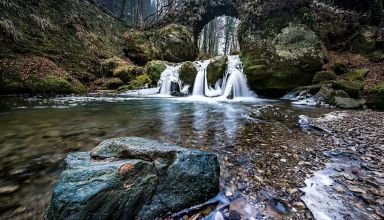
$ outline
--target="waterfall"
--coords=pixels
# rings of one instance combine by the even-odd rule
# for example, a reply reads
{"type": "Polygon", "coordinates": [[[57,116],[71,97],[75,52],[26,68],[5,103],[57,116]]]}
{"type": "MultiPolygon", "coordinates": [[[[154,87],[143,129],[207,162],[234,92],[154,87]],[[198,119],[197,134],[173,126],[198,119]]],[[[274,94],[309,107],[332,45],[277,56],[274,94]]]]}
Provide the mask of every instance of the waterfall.
{"type": "Polygon", "coordinates": [[[198,71],[198,72],[195,79],[193,91],[192,95],[195,96],[205,96],[205,91],[208,89],[206,89],[208,82],[207,84],[207,79],[206,75],[207,71],[207,68],[210,62],[210,60],[205,60],[207,61],[199,62],[201,61],[195,62],[195,64],[198,71]]]}
{"type": "Polygon", "coordinates": [[[160,94],[168,96],[171,95],[172,91],[172,83],[176,83],[179,84],[179,70],[181,66],[181,65],[172,66],[170,65],[166,65],[166,68],[161,75],[158,85],[160,86],[160,94]]]}
{"type": "Polygon", "coordinates": [[[223,92],[224,90],[223,96],[227,98],[231,96],[231,92],[233,97],[233,98],[240,97],[246,97],[250,96],[250,91],[247,84],[247,80],[243,72],[243,68],[242,63],[239,56],[228,56],[228,65],[226,73],[223,80],[223,92]],[[227,80],[225,79],[229,76],[227,80]]]}
{"type": "MultiPolygon", "coordinates": [[[[214,84],[210,85],[207,80],[207,69],[209,64],[213,60],[197,61],[194,64],[198,71],[194,82],[192,94],[194,96],[216,97],[229,98],[247,97],[251,96],[251,92],[248,87],[246,77],[243,72],[243,65],[238,55],[228,56],[228,64],[224,76],[214,84]]],[[[179,70],[182,64],[178,64],[173,66],[167,65],[159,80],[160,92],[161,95],[172,95],[173,84],[178,84],[182,94],[187,94],[191,85],[186,85],[182,88],[183,83],[179,80],[179,70]]]]}

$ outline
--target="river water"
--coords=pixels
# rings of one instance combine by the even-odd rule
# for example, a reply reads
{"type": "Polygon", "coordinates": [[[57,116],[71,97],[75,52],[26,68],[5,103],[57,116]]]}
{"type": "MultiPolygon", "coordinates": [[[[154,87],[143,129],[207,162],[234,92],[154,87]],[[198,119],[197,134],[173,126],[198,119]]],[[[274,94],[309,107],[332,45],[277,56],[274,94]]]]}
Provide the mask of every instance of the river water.
{"type": "MultiPolygon", "coordinates": [[[[294,105],[286,101],[250,98],[237,100],[221,100],[206,98],[185,98],[141,97],[114,95],[89,95],[87,96],[50,97],[26,97],[6,96],[0,97],[0,219],[41,219],[49,199],[54,182],[62,167],[63,160],[68,152],[90,150],[103,140],[110,138],[125,136],[137,136],[157,139],[177,144],[186,147],[203,149],[214,152],[220,157],[222,169],[222,188],[237,179],[231,158],[237,159],[242,158],[241,166],[246,167],[255,162],[248,155],[270,155],[268,144],[291,139],[297,136],[305,136],[297,125],[298,115],[319,116],[332,110],[294,105]]],[[[276,178],[286,167],[277,165],[277,172],[271,175],[272,181],[276,173],[276,178]]]]}

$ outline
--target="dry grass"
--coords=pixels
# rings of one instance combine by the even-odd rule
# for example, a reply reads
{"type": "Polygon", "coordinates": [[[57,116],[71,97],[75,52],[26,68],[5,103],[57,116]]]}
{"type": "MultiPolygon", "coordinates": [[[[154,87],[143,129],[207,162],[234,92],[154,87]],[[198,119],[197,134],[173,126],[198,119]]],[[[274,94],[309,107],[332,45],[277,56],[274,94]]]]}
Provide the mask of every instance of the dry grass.
{"type": "Polygon", "coordinates": [[[19,32],[12,21],[7,19],[1,18],[0,19],[0,26],[8,36],[12,38],[15,42],[19,42],[21,40],[22,36],[21,32],[19,32]]]}
{"type": "Polygon", "coordinates": [[[48,29],[49,30],[55,30],[58,28],[53,24],[52,24],[50,20],[47,18],[40,17],[36,15],[32,14],[30,15],[33,21],[38,24],[39,27],[44,31],[48,29]]]}

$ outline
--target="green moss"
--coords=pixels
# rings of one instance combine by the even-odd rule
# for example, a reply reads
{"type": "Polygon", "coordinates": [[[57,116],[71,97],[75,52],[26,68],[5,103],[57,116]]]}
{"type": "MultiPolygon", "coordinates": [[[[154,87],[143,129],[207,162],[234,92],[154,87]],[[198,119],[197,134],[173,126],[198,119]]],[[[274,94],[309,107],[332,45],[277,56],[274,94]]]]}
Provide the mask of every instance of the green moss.
{"type": "Polygon", "coordinates": [[[96,74],[100,72],[99,59],[117,56],[122,53],[123,34],[127,27],[122,23],[106,14],[94,4],[88,1],[61,1],[39,0],[32,0],[28,1],[12,1],[15,7],[9,8],[0,3],[1,16],[0,23],[7,20],[12,22],[15,30],[20,37],[17,41],[10,35],[1,35],[0,58],[15,58],[27,55],[42,56],[48,58],[61,67],[68,73],[72,75],[72,69],[77,74],[76,77],[82,80],[90,77],[84,77],[80,74],[96,74]]]}
{"type": "Polygon", "coordinates": [[[133,79],[135,80],[130,81],[128,85],[129,85],[130,89],[141,89],[146,87],[152,83],[152,81],[149,76],[148,74],[143,74],[138,76],[133,79]]]}
{"type": "Polygon", "coordinates": [[[113,57],[102,61],[101,63],[105,71],[112,71],[116,68],[120,66],[126,65],[128,63],[122,59],[118,57],[113,57]]]}
{"type": "Polygon", "coordinates": [[[155,86],[156,86],[160,78],[162,73],[166,68],[166,62],[164,61],[155,60],[147,63],[147,64],[145,67],[145,72],[148,74],[152,81],[152,85],[155,86]]]}
{"type": "Polygon", "coordinates": [[[35,94],[66,94],[77,93],[80,91],[77,91],[73,85],[64,78],[55,76],[47,76],[40,79],[38,78],[33,78],[29,81],[26,81],[24,87],[28,90],[35,94]]]}
{"type": "Polygon", "coordinates": [[[6,94],[19,93],[24,91],[23,85],[22,83],[15,80],[3,77],[0,77],[0,94],[6,94]]]}
{"type": "Polygon", "coordinates": [[[367,104],[372,107],[380,109],[384,109],[384,82],[383,82],[372,89],[368,92],[367,104]]]}
{"type": "Polygon", "coordinates": [[[117,78],[101,78],[99,79],[98,79],[93,82],[98,88],[99,89],[104,89],[113,90],[118,88],[123,85],[124,85],[124,83],[121,79],[117,78]]]}
{"type": "Polygon", "coordinates": [[[335,63],[333,68],[335,73],[338,75],[341,75],[347,72],[347,66],[343,63],[335,63]]]}
{"type": "Polygon", "coordinates": [[[212,83],[214,83],[221,78],[222,78],[225,73],[227,66],[228,57],[227,56],[223,56],[218,59],[215,59],[211,62],[209,64],[207,68],[207,77],[208,83],[214,84],[212,83]]]}
{"type": "Polygon", "coordinates": [[[336,90],[343,90],[348,93],[349,96],[353,98],[360,98],[360,96],[363,90],[364,84],[365,83],[359,82],[352,82],[343,80],[340,80],[332,82],[332,88],[336,90]]]}
{"type": "Polygon", "coordinates": [[[119,66],[113,70],[113,76],[121,79],[122,81],[127,83],[128,82],[134,79],[135,79],[135,77],[140,75],[144,73],[144,69],[143,67],[128,65],[123,65],[119,66]]]}
{"type": "Polygon", "coordinates": [[[179,71],[179,76],[180,80],[187,84],[191,86],[193,86],[195,78],[196,78],[197,73],[197,69],[193,63],[191,62],[186,62],[182,64],[179,71]]]}
{"type": "Polygon", "coordinates": [[[365,76],[367,75],[370,70],[368,69],[356,69],[352,71],[347,73],[345,76],[346,79],[350,81],[353,81],[358,80],[363,81],[365,76]]]}
{"type": "Polygon", "coordinates": [[[317,72],[314,76],[312,82],[313,84],[317,84],[322,82],[332,80],[336,80],[337,76],[334,72],[326,71],[319,71],[321,72],[317,72]]]}

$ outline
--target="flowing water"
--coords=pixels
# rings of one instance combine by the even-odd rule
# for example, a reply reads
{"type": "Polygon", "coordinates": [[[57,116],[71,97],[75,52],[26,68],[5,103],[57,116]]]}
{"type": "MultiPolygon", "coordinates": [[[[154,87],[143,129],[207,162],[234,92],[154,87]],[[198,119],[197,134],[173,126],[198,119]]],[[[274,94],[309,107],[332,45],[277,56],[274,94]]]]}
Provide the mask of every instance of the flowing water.
{"type": "MultiPolygon", "coordinates": [[[[292,130],[300,132],[296,125],[299,115],[319,115],[329,110],[296,106],[284,101],[255,99],[243,100],[222,100],[207,98],[203,99],[191,97],[181,98],[171,98],[119,95],[91,95],[83,97],[20,97],[8,96],[0,97],[0,201],[1,218],[40,219],[47,203],[55,180],[62,167],[63,158],[70,152],[90,150],[103,140],[110,138],[125,136],[137,136],[158,139],[187,147],[207,150],[215,152],[221,157],[225,155],[235,155],[237,159],[248,161],[244,166],[251,162],[244,150],[235,154],[226,154],[235,146],[247,147],[243,142],[251,137],[261,141],[270,141],[277,132],[284,137],[292,136],[292,130]],[[257,126],[258,131],[265,131],[257,135],[249,133],[246,128],[257,126]]],[[[255,147],[252,143],[247,149],[254,155],[264,154],[262,148],[255,147]]],[[[221,165],[223,172],[231,167],[225,163],[221,165]]],[[[231,178],[231,174],[223,174],[223,179],[231,178]]]]}
{"type": "MultiPolygon", "coordinates": [[[[227,68],[223,77],[216,82],[214,86],[209,85],[207,78],[207,70],[208,66],[213,60],[198,61],[194,62],[197,72],[193,87],[192,96],[199,97],[217,97],[220,99],[226,99],[256,96],[248,88],[246,76],[243,72],[243,65],[238,55],[231,56],[228,56],[227,68]]],[[[177,64],[173,66],[167,65],[165,71],[162,73],[161,78],[158,84],[161,87],[160,92],[161,95],[171,95],[173,91],[172,87],[172,83],[178,84],[182,94],[188,95],[188,88],[193,85],[186,85],[179,79],[179,71],[182,64],[177,64]]]]}

